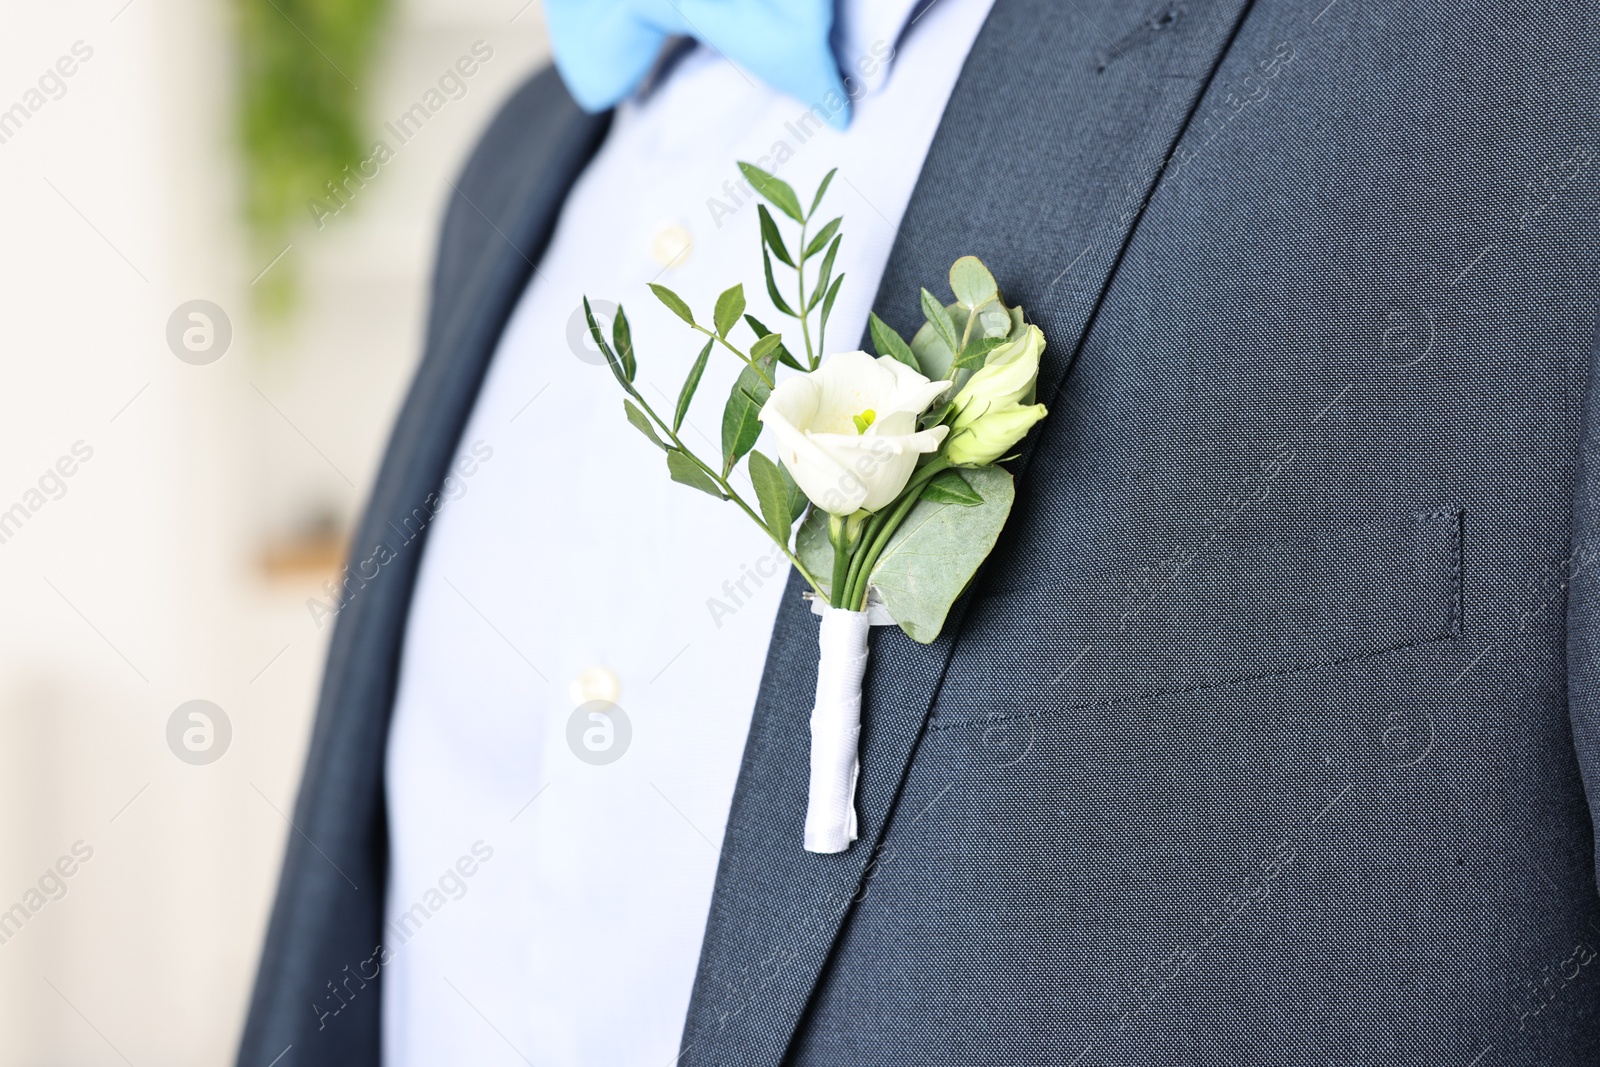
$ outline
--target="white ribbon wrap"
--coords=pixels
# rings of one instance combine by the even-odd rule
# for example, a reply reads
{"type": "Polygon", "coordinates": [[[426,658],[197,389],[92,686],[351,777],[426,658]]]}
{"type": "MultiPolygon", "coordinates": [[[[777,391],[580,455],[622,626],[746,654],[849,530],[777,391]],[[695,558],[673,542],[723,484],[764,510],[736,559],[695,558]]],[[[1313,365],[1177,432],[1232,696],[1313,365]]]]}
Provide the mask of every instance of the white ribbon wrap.
{"type": "Polygon", "coordinates": [[[810,722],[811,740],[809,796],[804,831],[804,849],[817,853],[844,852],[859,835],[854,800],[859,771],[859,746],[862,685],[868,661],[868,636],[872,622],[868,612],[857,612],[822,606],[819,645],[820,654],[815,704],[810,722]]]}

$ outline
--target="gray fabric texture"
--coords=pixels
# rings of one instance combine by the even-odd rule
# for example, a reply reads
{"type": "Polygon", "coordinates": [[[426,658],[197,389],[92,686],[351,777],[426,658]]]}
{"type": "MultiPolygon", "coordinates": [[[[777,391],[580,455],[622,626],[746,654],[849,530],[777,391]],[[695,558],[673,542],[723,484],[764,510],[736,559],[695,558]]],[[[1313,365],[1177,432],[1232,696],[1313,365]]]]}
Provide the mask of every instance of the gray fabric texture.
{"type": "MultiPolygon", "coordinates": [[[[980,254],[1050,340],[1039,395],[1052,409],[1017,461],[1019,503],[994,555],[933,646],[875,631],[862,737],[861,841],[839,856],[800,850],[817,627],[792,587],[779,617],[737,785],[680,1064],[1559,1065],[1600,1061],[1600,905],[1586,780],[1600,784],[1599,400],[1589,395],[1600,293],[1600,10],[1591,4],[1406,4],[1273,0],[1126,4],[998,0],[950,101],[882,283],[875,310],[904,332],[917,323],[916,295],[961,254],[980,254]]],[[[355,891],[303,841],[292,841],[240,1064],[328,1064],[377,1064],[377,977],[321,1031],[313,1003],[380,938],[383,865],[382,752],[416,548],[341,615],[296,822],[361,888],[355,891]]],[[[521,251],[459,203],[446,223],[428,349],[362,532],[368,541],[438,486],[494,342],[570,182],[603,132],[542,76],[491,130],[461,183],[521,251]]]]}

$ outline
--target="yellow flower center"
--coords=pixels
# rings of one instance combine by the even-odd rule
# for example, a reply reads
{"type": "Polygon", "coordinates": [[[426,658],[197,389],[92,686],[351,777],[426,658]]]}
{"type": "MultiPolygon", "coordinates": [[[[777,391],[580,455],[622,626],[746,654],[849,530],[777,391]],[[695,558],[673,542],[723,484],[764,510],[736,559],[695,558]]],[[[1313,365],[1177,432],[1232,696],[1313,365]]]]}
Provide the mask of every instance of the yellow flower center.
{"type": "Polygon", "coordinates": [[[874,410],[867,409],[862,412],[851,417],[859,435],[864,435],[867,430],[875,421],[876,416],[874,410]]]}

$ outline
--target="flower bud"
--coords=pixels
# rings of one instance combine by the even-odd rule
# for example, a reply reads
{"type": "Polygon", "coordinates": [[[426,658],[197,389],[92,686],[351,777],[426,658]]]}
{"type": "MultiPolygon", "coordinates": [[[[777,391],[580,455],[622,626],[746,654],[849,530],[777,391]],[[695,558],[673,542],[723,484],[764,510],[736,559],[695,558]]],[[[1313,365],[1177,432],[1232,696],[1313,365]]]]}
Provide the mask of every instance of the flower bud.
{"type": "Polygon", "coordinates": [[[1032,426],[1048,413],[1043,404],[1027,406],[1013,405],[1002,411],[992,411],[963,428],[954,430],[949,440],[947,455],[952,463],[959,466],[983,466],[992,464],[1007,454],[1014,445],[1024,437],[1032,426]]]}
{"type": "Polygon", "coordinates": [[[1042,333],[1037,326],[1028,325],[1020,337],[995,349],[989,356],[983,367],[975,373],[954,400],[958,413],[972,403],[987,404],[993,409],[1019,404],[1032,390],[1036,380],[1045,343],[1042,333]]]}
{"type": "Polygon", "coordinates": [[[978,466],[991,464],[1005,455],[1047,412],[1042,404],[1021,405],[1020,401],[1034,393],[1042,350],[1045,344],[1041,330],[1031,324],[1018,339],[996,349],[982,368],[974,374],[953,401],[956,412],[946,453],[955,465],[978,466]]]}

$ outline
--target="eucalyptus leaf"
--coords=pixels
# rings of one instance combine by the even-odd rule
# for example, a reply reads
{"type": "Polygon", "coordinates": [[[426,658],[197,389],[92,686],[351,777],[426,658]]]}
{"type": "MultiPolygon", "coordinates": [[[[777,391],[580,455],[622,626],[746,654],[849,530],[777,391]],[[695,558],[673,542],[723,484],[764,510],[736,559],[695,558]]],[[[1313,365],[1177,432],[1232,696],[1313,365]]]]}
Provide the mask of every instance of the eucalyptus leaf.
{"type": "Polygon", "coordinates": [[[874,312],[869,312],[869,329],[875,349],[880,356],[887,355],[921,373],[921,368],[916,356],[900,335],[874,312]]]}
{"type": "Polygon", "coordinates": [[[1008,337],[1016,338],[1025,328],[1025,319],[1022,306],[1018,305],[1007,309],[1011,321],[1011,325],[1008,337]]]}
{"type": "Polygon", "coordinates": [[[970,310],[958,302],[953,302],[944,306],[950,318],[958,342],[966,334],[970,310]]]}
{"type": "Polygon", "coordinates": [[[789,253],[773,218],[764,204],[758,204],[758,214],[762,239],[779,261],[792,268],[795,264],[789,253]]]}
{"type": "Polygon", "coordinates": [[[950,314],[927,289],[923,288],[920,292],[921,307],[927,321],[947,349],[953,354],[958,350],[959,346],[956,330],[950,314]]]}
{"type": "Polygon", "coordinates": [[[622,306],[619,304],[613,324],[613,340],[618,358],[627,380],[630,384],[636,377],[637,366],[631,339],[631,329],[622,306]]]}
{"type": "Polygon", "coordinates": [[[737,284],[720,294],[715,305],[713,320],[714,326],[719,337],[726,338],[727,334],[738,322],[745,309],[746,303],[741,284],[737,284]]]}
{"type": "Polygon", "coordinates": [[[968,308],[975,308],[992,301],[999,302],[998,286],[992,274],[976,256],[963,256],[955,261],[949,272],[949,282],[957,302],[968,308]]]}
{"type": "Polygon", "coordinates": [[[715,341],[708,340],[697,357],[685,381],[678,397],[673,420],[673,430],[675,434],[681,428],[691,402],[708,362],[715,341]]]}
{"type": "Polygon", "coordinates": [[[919,500],[934,503],[944,503],[965,506],[977,506],[983,503],[984,499],[966,480],[960,471],[948,468],[932,478],[923,489],[919,500]]]}
{"type": "Polygon", "coordinates": [[[654,283],[648,283],[650,289],[665,306],[685,322],[691,325],[695,324],[694,316],[688,305],[675,293],[667,287],[654,283]]]}
{"type": "MultiPolygon", "coordinates": [[[[926,644],[936,639],[952,606],[995,545],[1015,499],[1011,474],[996,466],[965,469],[961,475],[984,502],[971,507],[921,498],[889,541],[870,576],[869,585],[877,588],[888,612],[912,640],[926,644]]],[[[810,570],[813,575],[830,571],[810,570]]]]}
{"type": "Polygon", "coordinates": [[[721,434],[725,477],[741,457],[753,447],[761,432],[759,413],[771,394],[771,387],[762,375],[771,378],[776,360],[771,354],[743,369],[732,388],[724,410],[721,434]]]}
{"type": "Polygon", "coordinates": [[[791,317],[798,317],[781,295],[774,280],[770,257],[763,248],[763,258],[766,284],[769,297],[778,311],[791,317]]]}
{"type": "MultiPolygon", "coordinates": [[[[952,350],[944,341],[931,321],[924,324],[911,339],[909,346],[919,362],[921,372],[932,380],[953,380],[952,394],[962,388],[976,368],[971,362],[976,353],[966,353],[969,361],[958,363],[952,350]]],[[[1016,339],[1025,327],[1021,308],[1006,308],[1002,305],[989,305],[979,309],[979,323],[976,329],[980,337],[988,336],[1008,322],[1010,327],[1003,337],[1007,340],[1016,339]],[[991,317],[991,312],[1005,311],[1004,321],[991,317]]],[[[951,303],[945,309],[957,338],[965,334],[969,310],[958,303],[951,303]]]]}
{"type": "Polygon", "coordinates": [[[833,168],[823,178],[814,196],[813,202],[807,214],[808,219],[818,208],[830,184],[837,172],[837,168],[833,168]]]}
{"type": "Polygon", "coordinates": [[[669,474],[674,481],[700,490],[720,500],[725,499],[720,489],[712,478],[684,452],[675,448],[668,450],[666,457],[669,474]]]}
{"type": "Polygon", "coordinates": [[[802,258],[808,259],[826,246],[834,236],[842,221],[842,217],[836,217],[824,226],[812,239],[808,244],[802,254],[802,258]]]}
{"type": "MultiPolygon", "coordinates": [[[[777,350],[778,361],[784,365],[796,370],[804,371],[805,369],[783,345],[779,344],[777,350]]],[[[766,336],[772,332],[762,323],[747,313],[744,317],[745,321],[756,335],[758,339],[766,336]]]]}
{"type": "Polygon", "coordinates": [[[789,542],[790,531],[795,517],[791,508],[790,487],[793,483],[785,477],[785,473],[781,467],[758,451],[749,453],[748,468],[762,514],[773,537],[786,547],[789,542]]]}
{"type": "Polygon", "coordinates": [[[933,381],[949,379],[955,356],[952,347],[946,344],[931,323],[924,323],[912,337],[909,346],[918,362],[921,373],[933,381]]]}
{"type": "Polygon", "coordinates": [[[801,563],[817,582],[825,596],[831,597],[831,580],[833,569],[834,549],[829,539],[828,514],[820,508],[813,508],[801,524],[795,538],[795,554],[801,563]]]}
{"type": "Polygon", "coordinates": [[[654,444],[665,451],[670,451],[670,447],[660,439],[647,416],[629,399],[624,398],[626,419],[654,444]]]}
{"type": "Polygon", "coordinates": [[[973,312],[977,317],[977,322],[973,329],[975,335],[987,338],[1009,338],[1016,330],[1012,314],[997,300],[993,300],[977,307],[973,312]]]}
{"type": "Polygon", "coordinates": [[[796,222],[805,222],[798,200],[792,188],[786,182],[751,164],[740,161],[738,166],[755,191],[770,203],[796,222]]]}

